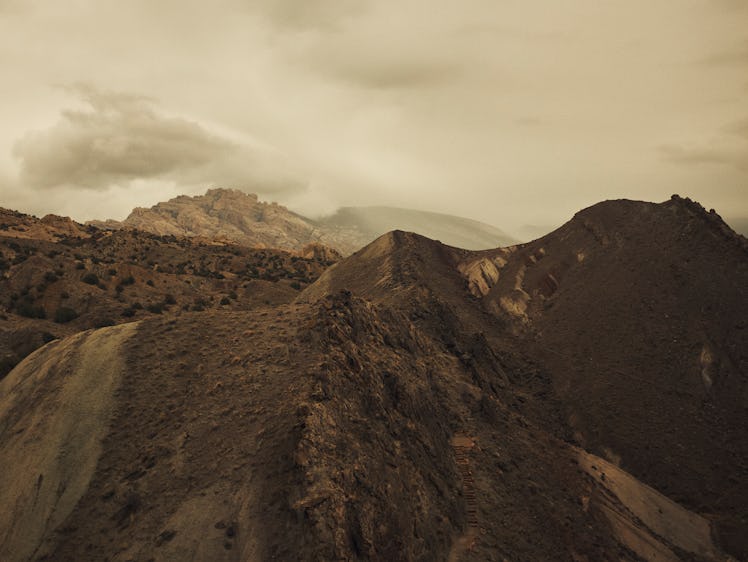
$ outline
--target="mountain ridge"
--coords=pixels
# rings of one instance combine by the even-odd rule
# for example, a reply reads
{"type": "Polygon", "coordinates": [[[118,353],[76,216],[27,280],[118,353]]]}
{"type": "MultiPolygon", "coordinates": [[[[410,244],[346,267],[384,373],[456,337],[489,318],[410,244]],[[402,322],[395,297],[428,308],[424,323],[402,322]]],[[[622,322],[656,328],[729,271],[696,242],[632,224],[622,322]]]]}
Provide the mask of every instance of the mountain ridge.
{"type": "Polygon", "coordinates": [[[233,189],[214,188],[199,196],[179,196],[148,208],[137,208],[123,221],[88,221],[91,225],[107,229],[132,228],[161,235],[195,236],[229,241],[249,246],[297,250],[310,243],[320,243],[331,247],[347,255],[366,245],[380,235],[395,228],[424,231],[453,243],[486,248],[505,245],[514,241],[496,228],[474,220],[448,215],[388,207],[347,207],[330,216],[314,219],[306,218],[276,203],[266,203],[259,200],[258,196],[233,189]]]}
{"type": "MultiPolygon", "coordinates": [[[[533,242],[485,251],[462,250],[411,232],[392,231],[327,268],[303,287],[270,304],[217,306],[165,315],[139,315],[137,324],[99,329],[52,342],[24,360],[0,382],[0,458],[15,486],[0,488],[0,501],[13,507],[0,520],[0,553],[35,552],[34,559],[67,561],[86,558],[224,561],[283,559],[322,560],[522,560],[729,561],[748,556],[746,505],[748,374],[748,257],[744,240],[698,204],[678,197],[666,202],[608,201],[581,211],[560,228],[533,242]],[[75,406],[95,398],[96,378],[101,371],[115,373],[120,388],[105,398],[111,406],[98,448],[63,447],[77,442],[75,427],[57,423],[62,434],[47,430],[57,416],[75,420],[75,406]],[[84,484],[70,477],[70,464],[96,467],[84,484]],[[61,512],[52,529],[40,524],[59,502],[61,512]],[[71,390],[65,384],[78,385],[80,401],[57,400],[71,390]],[[53,434],[62,436],[46,448],[34,446],[53,434]],[[95,353],[107,341],[114,346],[105,358],[95,353]],[[54,491],[65,487],[73,495],[56,498],[54,491]]],[[[240,272],[255,256],[245,247],[235,262],[216,255],[215,272],[240,272]]],[[[74,242],[102,245],[110,238],[135,235],[125,230],[74,242]]],[[[177,267],[183,257],[177,253],[158,267],[177,267]]]]}

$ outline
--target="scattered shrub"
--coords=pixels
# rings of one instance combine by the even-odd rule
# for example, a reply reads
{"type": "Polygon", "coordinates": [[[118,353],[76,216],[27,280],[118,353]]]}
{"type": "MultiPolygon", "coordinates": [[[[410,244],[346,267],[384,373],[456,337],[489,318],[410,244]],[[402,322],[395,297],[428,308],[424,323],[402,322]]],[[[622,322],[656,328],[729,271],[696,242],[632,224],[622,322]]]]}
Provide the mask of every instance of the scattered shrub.
{"type": "Polygon", "coordinates": [[[54,320],[57,323],[61,324],[69,322],[75,319],[79,316],[77,312],[73,309],[65,306],[60,306],[55,313],[54,320]]]}
{"type": "Polygon", "coordinates": [[[135,279],[132,275],[128,275],[128,276],[124,278],[120,281],[120,285],[125,286],[133,285],[135,283],[135,279]]]}
{"type": "Polygon", "coordinates": [[[177,304],[177,302],[173,294],[167,294],[164,299],[164,304],[167,305],[173,305],[177,304]]]}
{"type": "Polygon", "coordinates": [[[301,286],[299,282],[295,281],[294,281],[290,283],[290,287],[296,290],[301,290],[301,286]]]}
{"type": "Polygon", "coordinates": [[[0,359],[0,379],[4,378],[16,365],[20,360],[15,356],[5,356],[0,359]]]}
{"type": "Polygon", "coordinates": [[[146,283],[148,286],[153,287],[154,287],[154,283],[152,279],[151,281],[150,278],[146,283]]]}
{"type": "Polygon", "coordinates": [[[58,280],[58,277],[55,272],[46,272],[44,276],[44,281],[48,283],[52,283],[58,280]]]}
{"type": "Polygon", "coordinates": [[[81,279],[82,282],[92,285],[97,285],[99,284],[99,280],[98,276],[94,273],[86,273],[81,279]]]}
{"type": "Polygon", "coordinates": [[[230,299],[226,296],[225,296],[221,299],[220,304],[223,305],[229,305],[230,303],[230,299]]]}
{"type": "Polygon", "coordinates": [[[46,319],[46,312],[43,306],[39,305],[34,305],[33,302],[27,300],[23,300],[16,305],[16,312],[20,315],[28,318],[41,319],[46,319]]]}
{"type": "Polygon", "coordinates": [[[152,303],[148,305],[147,305],[146,309],[150,312],[156,314],[161,314],[163,311],[163,304],[161,303],[152,303]]]}
{"type": "Polygon", "coordinates": [[[53,334],[49,332],[43,332],[41,335],[42,340],[45,344],[58,338],[53,334]]]}

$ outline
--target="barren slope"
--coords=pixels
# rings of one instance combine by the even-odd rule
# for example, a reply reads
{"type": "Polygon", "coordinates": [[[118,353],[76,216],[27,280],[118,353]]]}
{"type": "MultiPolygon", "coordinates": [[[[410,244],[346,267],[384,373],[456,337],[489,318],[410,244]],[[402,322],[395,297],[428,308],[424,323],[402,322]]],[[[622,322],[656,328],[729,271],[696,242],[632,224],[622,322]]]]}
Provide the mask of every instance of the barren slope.
{"type": "MultiPolygon", "coordinates": [[[[517,560],[551,559],[559,556],[629,556],[610,536],[605,518],[582,501],[594,484],[576,464],[576,453],[473,384],[470,369],[398,313],[343,294],[313,304],[271,308],[245,313],[200,313],[173,320],[144,320],[119,351],[125,366],[113,396],[111,421],[104,431],[101,451],[87,458],[96,459],[94,474],[74,494],[81,499],[29,541],[40,559],[191,560],[444,560],[474,519],[480,536],[471,549],[460,553],[461,559],[484,560],[498,555],[517,560]],[[477,444],[469,459],[479,499],[471,515],[451,442],[457,432],[475,437],[477,444]]],[[[37,428],[29,423],[38,411],[33,402],[40,385],[29,383],[13,397],[13,416],[3,416],[0,442],[11,445],[14,458],[32,459],[37,428]]],[[[80,378],[90,377],[77,398],[84,403],[98,390],[90,381],[99,375],[84,368],[92,353],[73,341],[41,350],[42,357],[54,357],[66,344],[74,355],[68,368],[80,378]]],[[[6,505],[24,505],[18,492],[54,477],[42,463],[22,474],[6,505]]],[[[37,372],[31,356],[1,384],[28,379],[37,372]]],[[[10,561],[26,559],[12,552],[14,542],[3,543],[10,561]]],[[[55,380],[61,372],[52,368],[46,377],[55,380]]],[[[11,512],[11,521],[21,521],[20,511],[11,512]]],[[[48,456],[66,444],[46,448],[48,456]]],[[[43,524],[32,516],[25,526],[43,524]]]]}
{"type": "Polygon", "coordinates": [[[32,559],[187,560],[521,560],[729,560],[725,549],[740,557],[745,457],[745,364],[740,319],[745,317],[745,247],[717,218],[684,200],[659,205],[613,201],[585,210],[558,231],[532,244],[485,252],[462,251],[411,233],[392,232],[329,269],[293,303],[241,311],[211,310],[143,319],[120,341],[109,365],[87,368],[99,359],[84,342],[114,333],[100,332],[52,344],[22,362],[0,385],[0,457],[17,466],[41,457],[36,444],[51,439],[42,458],[58,458],[70,440],[54,441],[34,420],[43,415],[70,416],[68,400],[55,402],[63,371],[82,381],[77,403],[87,403],[99,386],[89,381],[104,371],[117,374],[106,424],[98,424],[95,470],[74,487],[74,506],[48,522],[44,511],[28,510],[26,496],[47,479],[49,468],[20,470],[2,497],[14,510],[0,527],[0,553],[14,551],[21,520],[32,559]],[[684,348],[652,344],[664,338],[687,340],[684,348]],[[713,353],[702,354],[701,331],[707,333],[713,353]],[[692,370],[691,350],[698,354],[698,369],[692,370]]]}
{"type": "Polygon", "coordinates": [[[748,253],[745,239],[733,233],[716,214],[708,213],[696,203],[676,197],[662,204],[627,201],[607,201],[580,212],[569,223],[545,237],[519,248],[479,254],[469,260],[469,269],[491,271],[482,290],[476,280],[472,287],[494,314],[512,321],[522,337],[522,346],[552,375],[555,391],[564,404],[565,416],[581,445],[613,461],[673,499],[718,521],[721,540],[742,557],[748,557],[748,524],[744,509],[748,502],[748,438],[748,253]]]}

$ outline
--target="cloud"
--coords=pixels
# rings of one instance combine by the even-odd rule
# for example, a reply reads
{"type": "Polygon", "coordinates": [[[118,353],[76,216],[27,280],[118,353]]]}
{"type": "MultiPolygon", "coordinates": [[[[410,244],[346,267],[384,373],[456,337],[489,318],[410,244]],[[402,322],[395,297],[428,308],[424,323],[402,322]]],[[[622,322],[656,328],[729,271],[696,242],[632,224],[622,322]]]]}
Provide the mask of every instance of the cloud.
{"type": "Polygon", "coordinates": [[[382,90],[395,89],[406,89],[428,87],[447,83],[454,79],[461,69],[456,65],[441,61],[393,60],[342,60],[335,62],[328,62],[326,70],[330,76],[366,89],[382,90]]]}
{"type": "Polygon", "coordinates": [[[286,31],[336,31],[345,20],[360,14],[366,10],[366,0],[318,0],[306,2],[301,2],[297,0],[265,0],[251,3],[251,8],[259,11],[275,28],[286,31]]]}
{"type": "Polygon", "coordinates": [[[725,132],[743,139],[743,140],[748,141],[748,118],[741,120],[737,121],[725,127],[724,130],[725,132]]]}
{"type": "Polygon", "coordinates": [[[35,190],[68,187],[95,190],[105,190],[113,186],[126,186],[137,180],[168,180],[189,185],[204,183],[238,186],[261,183],[260,192],[293,191],[303,188],[303,183],[284,167],[281,157],[268,151],[254,150],[210,132],[197,122],[178,117],[167,116],[156,110],[153,100],[143,96],[124,93],[101,91],[88,85],[78,85],[66,88],[85,104],[84,110],[64,110],[59,121],[48,129],[29,133],[15,144],[13,151],[20,164],[19,183],[35,190]]]}
{"type": "Polygon", "coordinates": [[[748,171],[748,119],[743,119],[730,124],[722,128],[721,132],[708,142],[695,145],[673,144],[665,144],[658,147],[660,154],[667,162],[683,165],[726,165],[742,171],[748,171]]]}
{"type": "Polygon", "coordinates": [[[705,65],[718,67],[727,66],[733,66],[748,67],[748,40],[745,40],[743,43],[731,49],[713,53],[702,59],[699,62],[705,65]]]}
{"type": "Polygon", "coordinates": [[[708,164],[722,164],[733,165],[739,168],[746,168],[748,164],[746,161],[746,155],[719,148],[699,146],[667,145],[663,145],[659,147],[660,152],[664,159],[677,164],[693,165],[708,164]]]}

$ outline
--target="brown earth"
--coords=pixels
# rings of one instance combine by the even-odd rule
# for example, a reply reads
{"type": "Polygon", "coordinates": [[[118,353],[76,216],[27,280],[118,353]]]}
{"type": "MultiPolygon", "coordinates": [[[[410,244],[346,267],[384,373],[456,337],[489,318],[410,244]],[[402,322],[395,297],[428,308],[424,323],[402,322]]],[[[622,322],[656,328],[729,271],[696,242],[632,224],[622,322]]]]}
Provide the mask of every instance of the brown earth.
{"type": "Polygon", "coordinates": [[[157,314],[177,316],[187,311],[210,309],[248,310],[257,306],[290,302],[329,265],[340,258],[339,254],[319,244],[310,244],[299,252],[249,248],[230,244],[130,231],[103,231],[61,219],[56,223],[0,209],[0,216],[14,217],[15,221],[5,220],[5,229],[0,228],[0,379],[24,357],[47,341],[90,328],[117,324],[157,314]],[[64,234],[55,224],[73,224],[74,236],[64,234]]]}
{"type": "Polygon", "coordinates": [[[533,243],[489,252],[468,252],[409,233],[393,232],[328,269],[290,304],[183,312],[180,316],[150,316],[135,324],[96,331],[53,342],[22,361],[0,384],[0,458],[13,485],[0,489],[0,501],[11,507],[0,521],[0,557],[21,560],[141,560],[693,560],[746,559],[744,538],[746,411],[745,329],[748,264],[744,240],[694,203],[679,198],[660,205],[625,201],[607,202],[581,212],[564,227],[533,243]],[[73,418],[89,402],[103,405],[84,415],[95,426],[82,446],[78,428],[54,421],[73,418]],[[72,475],[69,466],[96,467],[72,475]],[[107,372],[107,386],[96,383],[107,372]]]}

